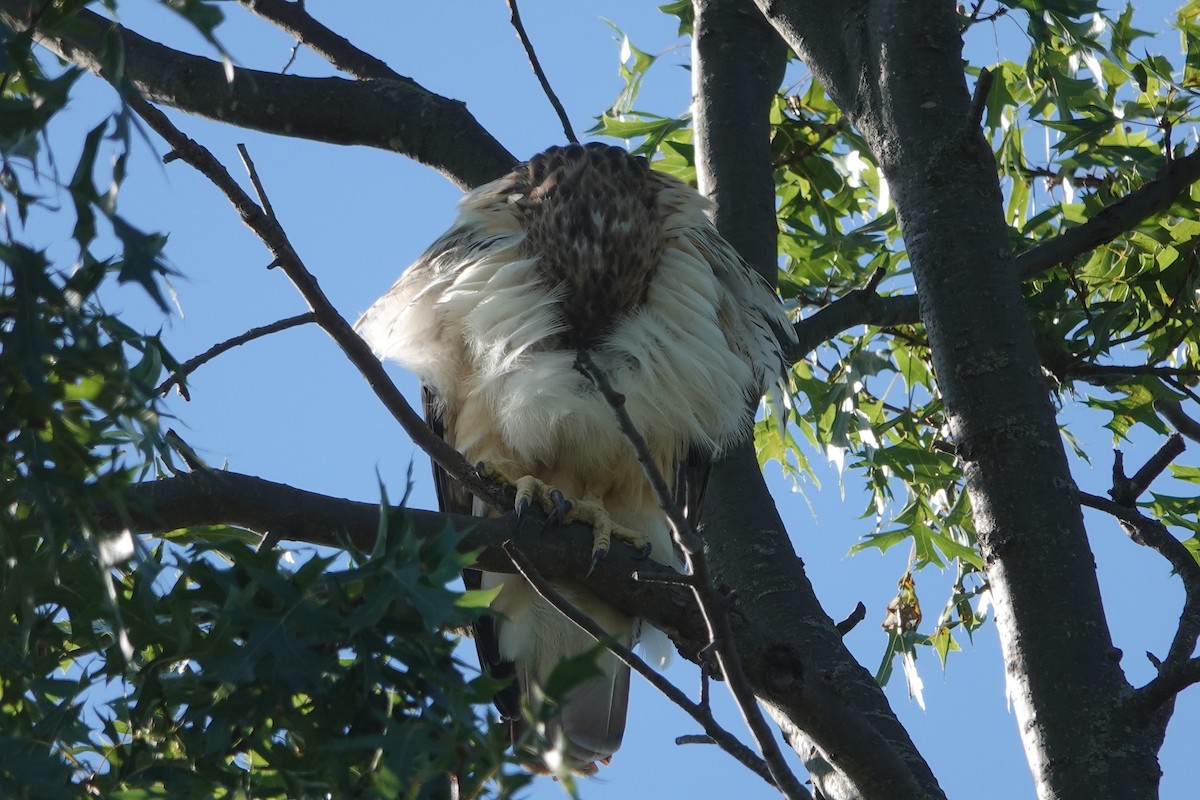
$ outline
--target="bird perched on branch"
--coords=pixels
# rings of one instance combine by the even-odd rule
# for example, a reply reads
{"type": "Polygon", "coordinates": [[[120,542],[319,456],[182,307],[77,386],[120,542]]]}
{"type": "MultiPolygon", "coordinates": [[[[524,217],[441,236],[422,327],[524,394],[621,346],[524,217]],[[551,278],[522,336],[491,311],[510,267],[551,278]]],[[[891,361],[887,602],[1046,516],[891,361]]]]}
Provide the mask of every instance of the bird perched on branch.
{"type": "MultiPolygon", "coordinates": [[[[458,219],[360,319],[359,330],[376,351],[414,371],[422,382],[427,422],[468,459],[516,486],[518,512],[536,503],[561,522],[584,521],[595,529],[594,560],[604,556],[612,536],[649,549],[650,558],[673,565],[676,561],[665,516],[608,401],[574,365],[582,350],[608,378],[683,506],[694,519],[713,456],[749,435],[755,403],[782,368],[781,344],[795,337],[777,296],[717,232],[706,215],[710,204],[695,190],[615,146],[578,144],[551,148],[462,199],[458,219]]],[[[518,576],[467,571],[467,586],[502,587],[492,607],[503,616],[482,621],[474,634],[483,669],[516,680],[495,701],[517,738],[523,731],[522,698],[536,707],[537,688],[560,661],[592,649],[595,641],[544,601],[518,576]]],[[[572,688],[536,746],[543,767],[589,773],[618,749],[625,729],[630,671],[609,652],[598,656],[599,675],[572,688]]],[[[555,587],[619,641],[631,646],[644,632],[637,621],[578,583],[563,582],[555,587]]],[[[435,467],[440,506],[447,512],[487,514],[487,508],[435,467]]]]}

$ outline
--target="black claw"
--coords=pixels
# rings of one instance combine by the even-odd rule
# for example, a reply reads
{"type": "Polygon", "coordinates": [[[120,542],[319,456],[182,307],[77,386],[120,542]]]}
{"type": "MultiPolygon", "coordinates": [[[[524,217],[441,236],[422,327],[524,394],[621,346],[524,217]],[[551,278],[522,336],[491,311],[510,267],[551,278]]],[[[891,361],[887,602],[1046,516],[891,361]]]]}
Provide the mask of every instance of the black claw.
{"type": "Polygon", "coordinates": [[[652,550],[652,545],[648,540],[638,552],[636,556],[637,560],[643,560],[649,557],[652,550]]]}
{"type": "Polygon", "coordinates": [[[594,551],[587,571],[585,577],[590,577],[590,576],[598,564],[606,557],[608,550],[606,549],[599,549],[594,551]]]}
{"type": "Polygon", "coordinates": [[[570,510],[571,504],[560,490],[554,488],[550,493],[550,498],[554,505],[554,509],[550,514],[549,519],[561,524],[567,514],[570,510]]]}
{"type": "Polygon", "coordinates": [[[529,498],[523,497],[518,500],[516,508],[516,513],[519,520],[523,520],[530,507],[531,503],[529,498]]]}

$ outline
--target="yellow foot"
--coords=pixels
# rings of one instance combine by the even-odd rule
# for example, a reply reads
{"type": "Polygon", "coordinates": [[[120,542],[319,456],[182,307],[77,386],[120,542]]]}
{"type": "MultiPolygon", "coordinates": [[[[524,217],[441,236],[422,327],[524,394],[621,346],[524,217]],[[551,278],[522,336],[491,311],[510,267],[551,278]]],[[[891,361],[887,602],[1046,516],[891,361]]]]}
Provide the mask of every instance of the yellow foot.
{"type": "Polygon", "coordinates": [[[524,475],[514,480],[495,465],[480,465],[480,470],[494,479],[508,483],[516,488],[515,511],[522,518],[534,502],[547,513],[547,525],[554,521],[564,525],[580,521],[593,527],[593,545],[588,575],[608,553],[613,538],[625,541],[646,556],[650,553],[650,540],[641,533],[614,522],[598,496],[588,496],[575,500],[568,499],[562,491],[531,475],[524,475]]]}

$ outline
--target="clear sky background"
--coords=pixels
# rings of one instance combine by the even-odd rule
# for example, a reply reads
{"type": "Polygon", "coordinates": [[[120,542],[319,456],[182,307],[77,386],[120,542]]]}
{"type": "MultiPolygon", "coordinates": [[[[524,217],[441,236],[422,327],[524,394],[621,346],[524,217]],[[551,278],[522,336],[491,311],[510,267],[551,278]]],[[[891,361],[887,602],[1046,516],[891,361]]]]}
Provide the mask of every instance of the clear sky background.
{"type": "MultiPolygon", "coordinates": [[[[414,448],[338,350],[314,325],[258,341],[222,356],[190,378],[192,401],[170,400],[171,424],[209,463],[330,495],[376,501],[379,475],[395,498],[402,494],[410,462],[416,461],[413,506],[436,507],[427,459],[414,448]]],[[[235,144],[247,144],[281,222],[302,258],[345,317],[354,320],[452,220],[460,191],[438,173],[393,154],[271,137],[173,113],[177,125],[215,153],[241,179],[235,144]]],[[[143,229],[170,233],[167,256],[181,274],[172,280],[181,311],[165,318],[138,290],[112,290],[105,302],[136,328],[161,329],[168,347],[180,361],[242,331],[307,310],[282,273],[264,269],[271,258],[215,189],[183,163],[157,164],[165,146],[150,134],[157,154],[139,142],[119,204],[125,217],[143,229]]],[[[342,3],[308,0],[309,12],[432,91],[459,100],[520,159],[565,139],[510,27],[504,1],[342,3]]],[[[899,670],[886,693],[950,797],[995,798],[1033,797],[1033,787],[1006,696],[996,631],[989,622],[942,671],[932,651],[921,652],[926,711],[909,699],[899,670]]],[[[690,103],[687,43],[676,39],[676,21],[642,2],[526,2],[522,14],[550,78],[581,135],[620,92],[619,39],[605,19],[625,30],[639,49],[664,55],[651,73],[636,107],[674,117],[690,103]]],[[[909,560],[906,547],[848,557],[850,547],[877,524],[859,517],[868,499],[850,474],[843,488],[830,468],[800,496],[772,464],[766,472],[795,545],[829,614],[841,619],[861,600],[868,608],[867,620],[846,637],[849,647],[869,670],[877,669],[886,639],[879,623],[909,560]]],[[[694,723],[635,677],[627,739],[610,767],[580,786],[583,798],[772,797],[774,792],[714,746],[674,746],[674,737],[699,732],[694,723]]],[[[1128,541],[1113,520],[1090,513],[1089,530],[1116,644],[1125,652],[1123,667],[1136,685],[1153,676],[1143,652],[1165,653],[1182,601],[1182,589],[1159,556],[1128,541]]],[[[1194,744],[1200,737],[1200,691],[1193,690],[1180,701],[1162,756],[1164,798],[1192,797],[1198,775],[1194,744]]],[[[231,19],[217,34],[238,65],[277,71],[288,61],[293,41],[232,4],[224,4],[231,19]]],[[[68,176],[85,132],[118,104],[113,91],[91,77],[81,80],[55,142],[68,176]]],[[[1103,495],[1110,484],[1111,441],[1101,418],[1078,403],[1063,410],[1093,461],[1073,464],[1077,481],[1085,491],[1103,495]]],[[[120,6],[124,21],[137,31],[191,52],[212,54],[209,45],[155,4],[128,0],[120,6]]],[[[970,31],[967,56],[979,66],[1024,57],[1023,20],[1002,19],[970,31]]],[[[916,577],[929,628],[948,595],[954,574],[929,568],[916,577]]],[[[1142,29],[1163,30],[1172,3],[1141,2],[1134,23],[1142,29]]],[[[324,61],[302,50],[290,72],[308,75],[335,74],[324,61]]],[[[1139,466],[1160,442],[1144,434],[1136,446],[1124,445],[1128,465],[1139,466]]],[[[698,686],[697,669],[677,658],[667,674],[685,689],[698,686]]],[[[718,684],[713,691],[728,728],[742,735],[743,725],[718,684]]],[[[34,220],[29,239],[43,244],[55,233],[54,222],[34,220]]],[[[561,797],[561,789],[546,778],[532,792],[534,798],[561,797]]],[[[391,372],[415,405],[416,383],[398,368],[391,372]]],[[[75,258],[69,243],[51,248],[63,265],[75,258]]],[[[1178,52],[1177,36],[1170,32],[1157,48],[1178,52]]],[[[1194,448],[1179,463],[1199,464],[1194,448]]]]}

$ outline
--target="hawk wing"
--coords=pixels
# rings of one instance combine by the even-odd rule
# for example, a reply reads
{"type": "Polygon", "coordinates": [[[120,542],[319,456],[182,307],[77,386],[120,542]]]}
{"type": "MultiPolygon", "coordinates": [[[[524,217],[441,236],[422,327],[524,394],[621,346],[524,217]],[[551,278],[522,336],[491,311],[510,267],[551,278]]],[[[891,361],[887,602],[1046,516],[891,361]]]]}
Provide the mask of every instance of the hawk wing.
{"type": "MultiPolygon", "coordinates": [[[[488,674],[500,680],[514,678],[514,664],[500,656],[495,618],[484,617],[473,625],[473,638],[481,668],[488,674]]],[[[434,462],[432,468],[439,510],[444,512],[465,515],[476,513],[474,499],[464,487],[452,478],[434,462]]],[[[494,695],[494,702],[504,722],[513,726],[512,737],[515,742],[520,736],[520,690],[514,681],[494,695]]],[[[425,419],[435,433],[441,438],[446,439],[446,424],[445,413],[434,388],[422,385],[422,402],[425,419]]],[[[475,569],[465,569],[462,573],[465,588],[469,590],[482,588],[482,572],[475,569]]]]}

